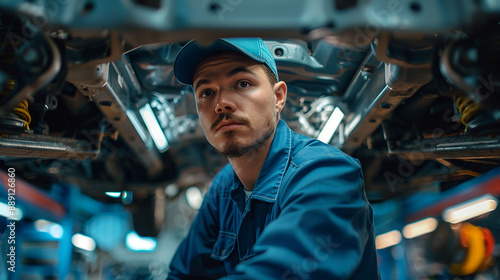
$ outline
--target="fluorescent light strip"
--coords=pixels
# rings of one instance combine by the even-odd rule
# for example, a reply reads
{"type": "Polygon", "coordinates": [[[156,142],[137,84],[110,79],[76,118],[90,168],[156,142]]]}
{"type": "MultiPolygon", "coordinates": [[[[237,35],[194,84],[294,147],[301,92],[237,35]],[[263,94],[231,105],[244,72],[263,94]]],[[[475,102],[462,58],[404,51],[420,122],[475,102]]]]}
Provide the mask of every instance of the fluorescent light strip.
{"type": "Polygon", "coordinates": [[[138,110],[143,119],[159,151],[162,152],[166,150],[168,146],[168,141],[162,129],[159,124],[157,119],[150,105],[146,104],[138,110]]]}
{"type": "Polygon", "coordinates": [[[7,204],[0,202],[0,215],[10,219],[18,221],[22,219],[23,215],[23,214],[22,210],[16,207],[14,212],[12,212],[7,204]]]}
{"type": "Polygon", "coordinates": [[[429,217],[430,218],[423,219],[407,225],[404,227],[402,232],[404,237],[408,239],[410,239],[429,233],[433,232],[437,227],[438,226],[438,222],[435,218],[429,217]]]}
{"type": "Polygon", "coordinates": [[[383,249],[396,245],[400,243],[402,239],[401,233],[397,230],[393,230],[386,233],[377,236],[375,240],[377,250],[383,249]]]}
{"type": "Polygon", "coordinates": [[[135,113],[129,110],[127,110],[126,113],[129,119],[134,127],[144,143],[145,142],[147,141],[147,136],[135,113]]]}
{"type": "Polygon", "coordinates": [[[132,231],[126,235],[126,241],[125,239],[126,246],[129,250],[134,251],[153,251],[155,250],[157,246],[157,242],[155,238],[147,237],[143,237],[139,236],[136,232],[132,231]]]}
{"type": "Polygon", "coordinates": [[[83,250],[88,251],[94,251],[96,248],[96,244],[93,238],[77,233],[73,235],[72,240],[72,244],[76,247],[83,250]]]}
{"type": "Polygon", "coordinates": [[[111,197],[116,198],[120,197],[122,193],[120,192],[105,192],[106,195],[111,197]]]}
{"type": "Polygon", "coordinates": [[[55,224],[51,226],[48,233],[52,236],[57,239],[60,239],[63,235],[63,231],[64,233],[62,226],[59,225],[59,224],[55,224]]]}
{"type": "Polygon", "coordinates": [[[450,223],[455,224],[480,216],[495,210],[498,204],[498,200],[491,195],[487,194],[476,198],[447,208],[443,212],[442,216],[444,220],[450,223]]]}
{"type": "Polygon", "coordinates": [[[51,222],[43,219],[39,219],[34,222],[34,226],[36,230],[40,232],[44,232],[48,233],[55,238],[58,239],[62,237],[64,232],[62,226],[56,223],[51,222]]]}
{"type": "Polygon", "coordinates": [[[332,113],[321,131],[318,136],[317,139],[327,144],[330,142],[333,136],[341,122],[344,116],[344,114],[340,109],[339,107],[336,107],[332,113]]]}

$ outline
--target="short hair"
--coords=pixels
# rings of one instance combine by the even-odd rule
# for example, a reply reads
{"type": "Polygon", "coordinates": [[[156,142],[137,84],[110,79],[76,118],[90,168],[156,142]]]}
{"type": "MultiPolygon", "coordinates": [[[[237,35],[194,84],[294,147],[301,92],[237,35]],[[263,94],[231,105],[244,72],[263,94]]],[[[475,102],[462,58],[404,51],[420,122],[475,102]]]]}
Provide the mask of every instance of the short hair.
{"type": "Polygon", "coordinates": [[[272,85],[276,84],[278,81],[276,76],[269,66],[265,65],[267,64],[262,63],[261,65],[263,66],[267,76],[271,84],[272,85]]]}

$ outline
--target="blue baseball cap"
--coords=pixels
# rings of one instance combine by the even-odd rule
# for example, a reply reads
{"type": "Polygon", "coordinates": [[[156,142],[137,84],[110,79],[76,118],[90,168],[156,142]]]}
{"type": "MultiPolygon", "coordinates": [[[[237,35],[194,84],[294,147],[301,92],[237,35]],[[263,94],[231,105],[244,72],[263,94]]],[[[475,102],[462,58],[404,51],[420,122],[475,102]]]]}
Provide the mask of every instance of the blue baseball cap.
{"type": "Polygon", "coordinates": [[[206,56],[215,51],[226,50],[236,51],[258,62],[263,63],[269,67],[275,75],[277,80],[279,81],[277,69],[275,61],[271,53],[261,38],[222,38],[217,40],[207,46],[200,45],[194,40],[187,43],[179,52],[174,63],[174,74],[178,81],[183,84],[192,85],[194,73],[198,65],[206,56]]]}

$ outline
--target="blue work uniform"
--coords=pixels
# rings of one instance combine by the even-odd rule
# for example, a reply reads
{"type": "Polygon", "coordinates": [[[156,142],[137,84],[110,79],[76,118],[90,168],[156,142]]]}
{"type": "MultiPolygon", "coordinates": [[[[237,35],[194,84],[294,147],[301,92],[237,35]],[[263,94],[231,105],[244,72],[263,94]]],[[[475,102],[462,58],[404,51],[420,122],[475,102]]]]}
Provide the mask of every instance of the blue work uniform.
{"type": "Polygon", "coordinates": [[[373,211],[365,195],[363,176],[359,162],[334,147],[293,132],[284,122],[280,120],[267,157],[249,200],[245,203],[244,187],[229,164],[222,169],[214,179],[187,236],[180,245],[171,262],[168,279],[312,279],[380,279],[378,270],[374,240],[373,211]]]}

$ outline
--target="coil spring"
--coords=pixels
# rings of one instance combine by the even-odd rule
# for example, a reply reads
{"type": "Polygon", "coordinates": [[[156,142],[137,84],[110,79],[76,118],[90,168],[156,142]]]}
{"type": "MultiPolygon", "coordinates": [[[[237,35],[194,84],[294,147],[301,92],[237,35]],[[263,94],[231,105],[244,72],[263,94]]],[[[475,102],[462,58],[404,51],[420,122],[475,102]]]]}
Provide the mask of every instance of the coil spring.
{"type": "Polygon", "coordinates": [[[13,108],[13,113],[23,122],[25,127],[29,130],[29,125],[31,122],[31,116],[28,109],[28,102],[25,100],[23,100],[23,101],[13,108]]]}
{"type": "Polygon", "coordinates": [[[468,123],[477,115],[481,112],[482,108],[482,106],[478,104],[468,97],[466,96],[461,96],[456,99],[456,104],[458,111],[461,115],[461,121],[463,125],[467,126],[468,123]]]}
{"type": "MultiPolygon", "coordinates": [[[[28,102],[27,100],[23,100],[23,101],[13,108],[12,113],[18,117],[20,121],[24,122],[24,127],[26,127],[29,131],[29,123],[30,125],[32,119],[30,113],[28,109],[28,102]]],[[[14,89],[15,85],[15,80],[11,78],[4,89],[0,94],[1,95],[5,95],[7,94],[14,89]]]]}

